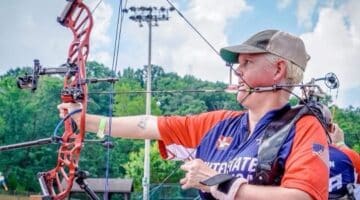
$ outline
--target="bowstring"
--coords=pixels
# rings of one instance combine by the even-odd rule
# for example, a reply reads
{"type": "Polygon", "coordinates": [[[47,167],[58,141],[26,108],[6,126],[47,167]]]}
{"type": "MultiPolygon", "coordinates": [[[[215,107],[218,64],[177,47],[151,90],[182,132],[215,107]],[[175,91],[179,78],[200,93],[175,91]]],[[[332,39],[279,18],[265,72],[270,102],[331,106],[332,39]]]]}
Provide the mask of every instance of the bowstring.
{"type": "MultiPolygon", "coordinates": [[[[123,8],[125,8],[127,4],[127,0],[125,0],[125,1],[124,5],[122,0],[120,0],[119,3],[117,17],[117,22],[116,29],[114,46],[113,51],[112,67],[111,68],[112,73],[112,77],[116,77],[117,68],[118,62],[120,45],[121,41],[122,28],[124,16],[123,8]]],[[[107,200],[108,198],[109,179],[110,159],[110,141],[112,133],[112,126],[113,106],[114,100],[115,82],[111,82],[111,89],[112,93],[109,94],[109,118],[108,125],[109,129],[105,144],[107,144],[106,161],[106,170],[105,175],[106,179],[105,188],[106,193],[104,195],[104,199],[107,200]]]]}
{"type": "MultiPolygon", "coordinates": [[[[109,117],[108,124],[109,130],[108,135],[105,139],[104,142],[106,149],[106,154],[105,158],[106,162],[105,167],[105,190],[103,198],[106,200],[108,199],[109,189],[109,185],[110,153],[111,144],[110,138],[111,140],[112,127],[113,105],[115,82],[111,82],[111,93],[109,93],[109,111],[108,115],[109,117]]],[[[116,75],[118,58],[120,41],[121,37],[122,24],[124,15],[122,11],[122,7],[123,3],[122,0],[120,0],[119,3],[119,7],[117,17],[117,21],[115,39],[113,53],[112,65],[111,70],[112,74],[110,75],[113,77],[117,76],[116,75]]],[[[93,14],[103,1],[104,0],[99,0],[98,2],[91,12],[93,14]]],[[[126,0],[125,7],[127,3],[127,0],[126,0]]]]}

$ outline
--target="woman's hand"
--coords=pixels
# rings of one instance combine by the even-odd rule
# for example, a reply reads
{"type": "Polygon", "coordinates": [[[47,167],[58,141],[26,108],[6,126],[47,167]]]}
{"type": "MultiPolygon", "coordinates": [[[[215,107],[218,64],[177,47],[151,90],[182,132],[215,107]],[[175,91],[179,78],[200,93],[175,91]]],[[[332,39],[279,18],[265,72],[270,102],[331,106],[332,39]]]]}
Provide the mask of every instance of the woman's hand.
{"type": "Polygon", "coordinates": [[[205,192],[210,192],[210,187],[202,184],[200,182],[218,174],[219,173],[209,167],[200,159],[195,159],[190,161],[189,161],[182,165],[181,169],[185,171],[186,173],[185,177],[180,180],[180,184],[182,185],[182,189],[194,188],[199,189],[205,192]]]}
{"type": "MultiPolygon", "coordinates": [[[[82,109],[82,105],[79,103],[62,103],[57,106],[59,113],[60,118],[64,118],[67,114],[80,109],[80,110],[82,109]]],[[[75,122],[79,125],[80,119],[80,113],[76,113],[71,116],[75,122]]]]}
{"type": "Polygon", "coordinates": [[[333,125],[334,127],[334,131],[330,133],[330,134],[332,141],[333,144],[342,143],[344,142],[344,134],[342,130],[338,125],[339,124],[334,123],[333,125]]]}

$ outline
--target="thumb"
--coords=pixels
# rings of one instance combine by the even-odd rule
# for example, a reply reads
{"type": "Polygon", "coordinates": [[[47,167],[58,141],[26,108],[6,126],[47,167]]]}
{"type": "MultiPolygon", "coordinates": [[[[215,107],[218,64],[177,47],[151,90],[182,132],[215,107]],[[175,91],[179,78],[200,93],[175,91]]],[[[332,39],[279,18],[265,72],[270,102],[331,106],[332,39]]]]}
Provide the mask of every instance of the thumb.
{"type": "Polygon", "coordinates": [[[57,108],[58,109],[60,113],[60,117],[63,118],[65,117],[65,115],[73,112],[77,110],[81,110],[82,109],[82,105],[79,103],[62,103],[58,105],[57,108]]]}

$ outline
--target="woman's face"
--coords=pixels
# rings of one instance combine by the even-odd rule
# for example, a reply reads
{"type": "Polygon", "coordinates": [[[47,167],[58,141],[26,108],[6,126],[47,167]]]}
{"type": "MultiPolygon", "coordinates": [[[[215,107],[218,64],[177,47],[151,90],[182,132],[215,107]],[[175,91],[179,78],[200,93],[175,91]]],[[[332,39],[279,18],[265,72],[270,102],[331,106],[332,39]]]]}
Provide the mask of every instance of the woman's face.
{"type": "Polygon", "coordinates": [[[238,59],[240,65],[236,68],[235,72],[238,77],[239,93],[238,91],[237,98],[238,102],[243,104],[245,106],[249,102],[248,98],[249,99],[255,100],[257,93],[250,94],[248,90],[252,88],[259,87],[267,87],[271,86],[276,83],[274,81],[274,76],[276,72],[276,66],[272,63],[266,58],[265,54],[241,54],[238,59]]]}

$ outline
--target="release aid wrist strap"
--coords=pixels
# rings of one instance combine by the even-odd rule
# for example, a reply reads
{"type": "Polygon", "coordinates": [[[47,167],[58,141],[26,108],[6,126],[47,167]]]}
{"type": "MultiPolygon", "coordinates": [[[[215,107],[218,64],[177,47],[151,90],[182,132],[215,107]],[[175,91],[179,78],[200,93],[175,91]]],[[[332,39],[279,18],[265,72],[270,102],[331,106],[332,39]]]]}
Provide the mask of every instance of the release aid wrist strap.
{"type": "Polygon", "coordinates": [[[233,176],[226,174],[218,174],[205,180],[200,182],[202,184],[208,186],[210,186],[210,191],[213,197],[214,197],[221,200],[234,199],[239,188],[244,184],[248,183],[247,179],[234,177],[233,176]]]}

